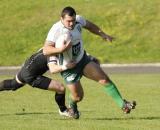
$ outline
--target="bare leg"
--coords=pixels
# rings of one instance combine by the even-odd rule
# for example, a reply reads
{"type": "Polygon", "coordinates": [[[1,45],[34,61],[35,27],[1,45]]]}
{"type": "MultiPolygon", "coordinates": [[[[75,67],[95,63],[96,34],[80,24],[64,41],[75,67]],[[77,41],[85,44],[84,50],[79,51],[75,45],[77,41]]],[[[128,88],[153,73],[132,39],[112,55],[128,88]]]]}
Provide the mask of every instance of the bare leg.
{"type": "Polygon", "coordinates": [[[48,87],[48,90],[53,91],[55,91],[60,94],[65,93],[65,88],[63,84],[58,81],[54,80],[51,80],[51,81],[48,87]]]}
{"type": "Polygon", "coordinates": [[[67,86],[71,93],[70,98],[69,96],[70,99],[69,104],[72,109],[73,109],[74,113],[74,118],[77,119],[79,118],[79,112],[77,108],[77,102],[80,102],[82,99],[84,95],[83,89],[81,85],[80,81],[77,82],[72,84],[68,84],[67,86]]]}
{"type": "Polygon", "coordinates": [[[105,91],[108,95],[112,97],[119,107],[122,108],[124,104],[124,102],[120,93],[115,85],[104,72],[100,66],[93,62],[89,62],[91,63],[87,64],[83,71],[85,76],[88,78],[98,82],[102,85],[104,86],[105,91]]]}

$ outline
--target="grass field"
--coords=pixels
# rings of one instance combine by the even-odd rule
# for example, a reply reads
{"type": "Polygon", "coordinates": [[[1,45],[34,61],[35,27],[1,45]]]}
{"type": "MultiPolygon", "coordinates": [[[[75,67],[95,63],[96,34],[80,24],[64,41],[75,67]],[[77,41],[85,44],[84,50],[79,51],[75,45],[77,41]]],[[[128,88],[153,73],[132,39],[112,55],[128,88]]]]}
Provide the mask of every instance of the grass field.
{"type": "MultiPolygon", "coordinates": [[[[3,130],[160,130],[160,101],[159,103],[160,96],[160,74],[112,74],[111,77],[116,83],[124,97],[130,100],[133,99],[138,102],[137,109],[128,115],[124,115],[120,109],[116,105],[110,97],[106,95],[101,87],[96,83],[87,79],[83,78],[82,81],[83,87],[84,85],[85,96],[84,100],[79,104],[79,108],[82,114],[79,120],[75,120],[67,119],[60,117],[57,111],[57,107],[54,100],[54,93],[37,89],[34,89],[28,86],[26,86],[14,92],[0,92],[0,129],[3,130]]],[[[10,77],[2,76],[1,75],[0,80],[10,77]]],[[[61,80],[59,76],[54,76],[55,79],[61,80]]]]}
{"type": "Polygon", "coordinates": [[[53,23],[59,20],[59,16],[61,11],[64,6],[72,6],[76,9],[77,13],[82,15],[89,20],[92,21],[98,25],[105,31],[111,35],[112,35],[117,39],[112,43],[107,43],[100,38],[89,33],[85,30],[83,36],[85,49],[90,53],[94,55],[100,59],[104,63],[108,62],[111,63],[137,63],[156,62],[160,62],[160,43],[159,45],[160,37],[159,38],[160,30],[160,1],[158,0],[98,0],[100,1],[94,0],[37,0],[0,0],[0,62],[0,66],[9,65],[21,65],[25,58],[29,56],[43,46],[46,36],[49,30],[53,23]]]}

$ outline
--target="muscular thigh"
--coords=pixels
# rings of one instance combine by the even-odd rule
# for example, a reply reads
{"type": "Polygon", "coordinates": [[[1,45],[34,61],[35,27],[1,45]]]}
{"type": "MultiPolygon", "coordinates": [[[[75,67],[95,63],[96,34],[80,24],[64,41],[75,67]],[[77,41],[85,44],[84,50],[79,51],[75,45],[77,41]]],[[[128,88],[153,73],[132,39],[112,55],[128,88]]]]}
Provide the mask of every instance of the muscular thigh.
{"type": "Polygon", "coordinates": [[[93,62],[89,62],[91,63],[88,63],[85,67],[83,71],[84,76],[88,78],[98,82],[98,81],[103,80],[108,80],[109,82],[109,78],[104,72],[100,66],[93,62]]]}

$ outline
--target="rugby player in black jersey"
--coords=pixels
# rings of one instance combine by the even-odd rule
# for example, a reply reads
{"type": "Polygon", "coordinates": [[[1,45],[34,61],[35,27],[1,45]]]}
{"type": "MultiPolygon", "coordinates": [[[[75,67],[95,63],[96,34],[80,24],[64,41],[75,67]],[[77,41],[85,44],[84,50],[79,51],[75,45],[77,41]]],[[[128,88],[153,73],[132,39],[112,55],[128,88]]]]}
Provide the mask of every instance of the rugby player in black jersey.
{"type": "MultiPolygon", "coordinates": [[[[0,83],[0,91],[10,90],[14,91],[22,87],[26,84],[27,84],[33,87],[45,90],[48,90],[55,91],[55,99],[57,104],[58,104],[61,115],[70,117],[71,115],[65,104],[65,88],[63,84],[58,81],[52,79],[43,75],[47,70],[48,72],[48,68],[47,64],[48,64],[47,58],[48,57],[43,55],[42,50],[40,50],[32,55],[31,57],[26,60],[24,64],[21,68],[20,70],[13,79],[7,79],[1,82],[0,83]]],[[[72,67],[75,65],[71,63],[72,64],[68,64],[68,68],[72,67]]],[[[53,71],[52,73],[54,73],[53,71]]],[[[63,71],[63,68],[62,69],[63,71]]]]}
{"type": "MultiPolygon", "coordinates": [[[[57,104],[59,107],[59,111],[60,115],[70,117],[72,117],[72,110],[68,109],[65,104],[65,88],[63,84],[58,81],[57,81],[45,76],[43,76],[44,73],[49,70],[48,66],[48,62],[51,62],[47,59],[49,58],[43,54],[42,49],[40,50],[27,59],[19,71],[13,79],[7,79],[0,82],[0,91],[6,91],[10,90],[14,91],[22,87],[26,84],[27,84],[33,87],[45,90],[48,90],[55,91],[55,100],[57,104]]],[[[54,69],[52,69],[51,73],[55,73],[63,71],[64,70],[63,66],[58,66],[57,64],[57,68],[59,69],[55,69],[55,72],[53,71],[54,69]]],[[[75,62],[71,62],[66,65],[67,68],[71,68],[75,66],[75,62]]],[[[92,60],[98,63],[99,61],[95,58],[91,56],[90,55],[91,60],[92,60]]]]}

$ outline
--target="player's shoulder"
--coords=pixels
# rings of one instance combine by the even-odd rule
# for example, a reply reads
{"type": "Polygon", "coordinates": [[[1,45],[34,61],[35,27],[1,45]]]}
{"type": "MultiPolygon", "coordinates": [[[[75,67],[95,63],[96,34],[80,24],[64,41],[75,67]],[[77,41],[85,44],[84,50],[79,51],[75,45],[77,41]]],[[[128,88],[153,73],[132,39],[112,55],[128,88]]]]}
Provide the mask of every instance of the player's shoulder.
{"type": "Polygon", "coordinates": [[[76,15],[76,21],[78,21],[83,19],[85,18],[81,15],[76,15]]]}
{"type": "Polygon", "coordinates": [[[63,29],[63,23],[62,25],[61,21],[56,22],[55,24],[53,24],[52,28],[56,30],[63,29]]]}
{"type": "Polygon", "coordinates": [[[85,26],[86,25],[86,21],[84,17],[80,15],[76,15],[76,22],[82,24],[80,25],[85,26]]]}
{"type": "Polygon", "coordinates": [[[68,29],[64,27],[64,26],[61,22],[60,20],[59,22],[58,22],[53,25],[51,30],[52,30],[60,35],[61,34],[68,33],[70,31],[68,29]]]}

